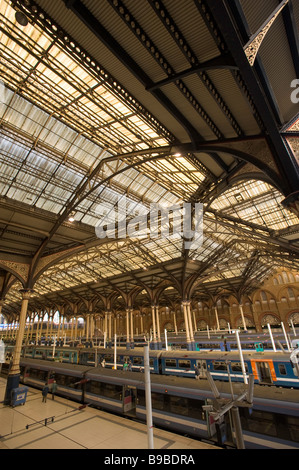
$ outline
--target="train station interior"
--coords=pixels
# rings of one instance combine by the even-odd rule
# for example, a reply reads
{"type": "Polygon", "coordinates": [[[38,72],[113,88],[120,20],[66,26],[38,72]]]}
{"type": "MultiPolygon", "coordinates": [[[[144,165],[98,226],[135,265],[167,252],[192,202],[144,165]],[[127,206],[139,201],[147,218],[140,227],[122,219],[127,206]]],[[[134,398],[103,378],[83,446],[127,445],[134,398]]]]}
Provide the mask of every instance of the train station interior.
{"type": "Polygon", "coordinates": [[[96,345],[120,337],[128,347],[134,347],[134,338],[142,338],[157,345],[165,335],[181,335],[190,351],[198,332],[232,331],[263,333],[269,324],[274,332],[294,331],[299,322],[299,2],[294,0],[54,0],[0,0],[0,338],[16,345],[11,374],[19,372],[19,355],[22,344],[50,339],[88,341],[96,345]]]}

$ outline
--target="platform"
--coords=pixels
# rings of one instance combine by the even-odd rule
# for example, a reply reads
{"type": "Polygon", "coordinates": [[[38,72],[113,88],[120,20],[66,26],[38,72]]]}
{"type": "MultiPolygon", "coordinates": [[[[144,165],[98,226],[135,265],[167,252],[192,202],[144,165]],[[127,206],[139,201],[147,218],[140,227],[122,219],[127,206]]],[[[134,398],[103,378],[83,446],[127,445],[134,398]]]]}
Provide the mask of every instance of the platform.
{"type": "MultiPolygon", "coordinates": [[[[6,383],[6,379],[0,377],[0,449],[111,449],[147,449],[147,430],[144,424],[89,407],[81,409],[79,404],[58,396],[53,401],[51,394],[48,394],[47,402],[43,404],[41,391],[29,387],[25,404],[14,407],[3,405],[6,383]]],[[[169,450],[180,449],[189,451],[199,449],[217,449],[217,447],[186,437],[162,430],[154,428],[154,449],[169,450]]]]}

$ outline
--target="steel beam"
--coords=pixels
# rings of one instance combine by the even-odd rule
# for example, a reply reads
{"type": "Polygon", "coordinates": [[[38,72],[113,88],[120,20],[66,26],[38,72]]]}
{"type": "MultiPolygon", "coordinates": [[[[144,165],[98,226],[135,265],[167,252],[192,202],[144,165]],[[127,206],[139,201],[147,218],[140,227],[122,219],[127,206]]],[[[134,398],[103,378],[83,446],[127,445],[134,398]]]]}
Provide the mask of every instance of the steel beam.
{"type": "Polygon", "coordinates": [[[225,0],[210,0],[209,5],[214,18],[218,25],[230,51],[234,58],[236,64],[239,68],[248,88],[250,93],[254,100],[255,104],[266,130],[266,136],[268,144],[271,150],[272,156],[284,185],[288,190],[289,194],[299,191],[299,170],[298,165],[288,152],[276,124],[272,111],[260,86],[259,81],[244,52],[243,46],[227,1],[225,0]]]}

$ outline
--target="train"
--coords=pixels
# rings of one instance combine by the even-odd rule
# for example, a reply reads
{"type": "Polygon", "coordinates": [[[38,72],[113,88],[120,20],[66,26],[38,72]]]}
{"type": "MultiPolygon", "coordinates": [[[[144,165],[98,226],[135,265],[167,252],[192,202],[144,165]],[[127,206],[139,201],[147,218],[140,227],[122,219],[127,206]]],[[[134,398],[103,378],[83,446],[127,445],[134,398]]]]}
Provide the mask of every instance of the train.
{"type": "MultiPolygon", "coordinates": [[[[199,378],[205,379],[208,370],[211,374],[214,380],[222,381],[243,382],[252,373],[255,384],[294,388],[299,389],[298,365],[296,360],[290,360],[290,353],[267,351],[260,352],[254,351],[242,353],[243,362],[238,351],[187,351],[182,349],[173,351],[150,350],[150,373],[158,375],[188,377],[195,378],[195,367],[199,369],[199,378]]],[[[129,369],[135,372],[143,371],[144,367],[143,348],[128,349],[119,347],[115,350],[111,348],[79,348],[36,346],[22,346],[22,357],[49,360],[56,362],[75,364],[94,367],[98,367],[104,359],[106,368],[123,369],[125,363],[129,364],[129,369]]]]}
{"type": "MultiPolygon", "coordinates": [[[[192,345],[192,349],[198,351],[205,350],[238,351],[238,344],[234,332],[229,333],[225,331],[211,332],[207,335],[206,333],[196,332],[194,336],[194,341],[192,345]]],[[[268,333],[245,333],[240,330],[239,335],[240,343],[243,351],[268,351],[273,350],[273,343],[268,333]]],[[[160,341],[149,341],[150,349],[167,350],[175,350],[180,349],[187,350],[191,347],[186,342],[186,338],[185,334],[179,333],[174,335],[171,331],[166,337],[161,337],[160,341]]],[[[57,346],[66,345],[72,347],[91,347],[104,346],[103,339],[94,337],[91,341],[83,337],[79,340],[62,339],[56,340],[57,346]]],[[[284,333],[274,331],[272,334],[275,344],[276,349],[288,349],[284,333]]],[[[135,337],[129,343],[130,348],[145,346],[150,338],[140,335],[135,337]]],[[[299,347],[299,337],[297,337],[295,332],[290,331],[287,336],[289,344],[299,347]]],[[[49,346],[53,344],[54,338],[48,338],[42,337],[34,344],[49,346]]],[[[128,347],[127,339],[120,335],[116,341],[118,347],[128,347]]],[[[106,347],[112,347],[114,343],[114,339],[106,341],[106,347]]],[[[14,344],[14,340],[4,340],[8,344],[14,344]]]]}
{"type": "MultiPolygon", "coordinates": [[[[92,406],[143,422],[146,422],[146,403],[144,373],[119,370],[67,363],[63,363],[23,357],[20,361],[21,383],[40,389],[47,383],[50,384],[55,380],[58,386],[56,395],[67,398],[79,403],[79,407],[92,406]]],[[[230,416],[226,412],[223,423],[216,423],[206,409],[207,404],[214,406],[215,399],[207,380],[198,381],[190,378],[151,374],[151,396],[153,425],[173,432],[182,433],[194,438],[211,442],[218,446],[230,448],[237,447],[230,426],[230,416]]],[[[245,449],[299,449],[299,407],[297,390],[272,388],[255,385],[253,393],[253,403],[250,408],[240,407],[239,410],[245,449]]],[[[223,401],[231,400],[230,384],[226,382],[216,382],[223,401]]],[[[233,385],[240,390],[240,384],[233,385]]],[[[4,367],[3,372],[8,370],[4,367]]]]}
{"type": "MultiPolygon", "coordinates": [[[[193,350],[199,351],[204,350],[238,351],[238,345],[235,334],[219,333],[215,334],[210,334],[210,337],[202,334],[196,334],[194,339],[193,350]]],[[[268,351],[273,351],[273,344],[269,334],[263,333],[239,333],[239,340],[243,351],[256,351],[260,352],[265,350],[268,351]]],[[[187,350],[188,348],[185,338],[179,335],[167,337],[167,343],[163,340],[160,345],[160,349],[168,349],[175,350],[180,349],[187,350]]],[[[285,336],[281,333],[274,333],[272,334],[276,349],[288,349],[285,336]]],[[[288,342],[294,346],[299,347],[299,339],[292,332],[288,336],[288,342]]],[[[150,348],[154,348],[153,342],[150,348]]]]}

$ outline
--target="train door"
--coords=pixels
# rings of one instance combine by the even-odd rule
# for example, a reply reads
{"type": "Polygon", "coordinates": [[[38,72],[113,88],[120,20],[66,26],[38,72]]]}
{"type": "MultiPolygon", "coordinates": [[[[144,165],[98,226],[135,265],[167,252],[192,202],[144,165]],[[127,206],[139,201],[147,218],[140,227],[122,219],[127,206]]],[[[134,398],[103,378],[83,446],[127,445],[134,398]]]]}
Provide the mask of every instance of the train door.
{"type": "Polygon", "coordinates": [[[273,374],[275,374],[273,366],[271,367],[270,361],[252,361],[252,365],[254,374],[256,379],[261,383],[272,384],[273,382],[273,374]]]}
{"type": "Polygon", "coordinates": [[[135,387],[124,385],[123,388],[123,413],[127,416],[135,417],[136,415],[136,403],[137,391],[136,387],[135,387]]]}
{"type": "Polygon", "coordinates": [[[196,362],[200,372],[200,377],[202,378],[206,378],[207,374],[207,367],[206,360],[197,360],[196,362]]]}

